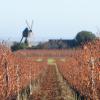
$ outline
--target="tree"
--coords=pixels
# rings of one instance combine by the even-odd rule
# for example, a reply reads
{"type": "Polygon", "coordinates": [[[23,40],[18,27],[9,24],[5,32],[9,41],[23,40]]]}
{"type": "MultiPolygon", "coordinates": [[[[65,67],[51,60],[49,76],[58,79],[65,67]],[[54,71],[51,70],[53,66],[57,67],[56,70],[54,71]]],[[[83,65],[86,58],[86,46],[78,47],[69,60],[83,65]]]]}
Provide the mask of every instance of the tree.
{"type": "Polygon", "coordinates": [[[83,31],[79,32],[76,36],[76,40],[78,45],[79,45],[88,41],[91,41],[95,39],[96,37],[92,32],[86,31],[83,31]]]}
{"type": "Polygon", "coordinates": [[[14,42],[12,46],[11,45],[11,50],[14,51],[22,49],[24,49],[28,48],[28,45],[24,43],[21,43],[21,44],[17,42],[14,42]]]}

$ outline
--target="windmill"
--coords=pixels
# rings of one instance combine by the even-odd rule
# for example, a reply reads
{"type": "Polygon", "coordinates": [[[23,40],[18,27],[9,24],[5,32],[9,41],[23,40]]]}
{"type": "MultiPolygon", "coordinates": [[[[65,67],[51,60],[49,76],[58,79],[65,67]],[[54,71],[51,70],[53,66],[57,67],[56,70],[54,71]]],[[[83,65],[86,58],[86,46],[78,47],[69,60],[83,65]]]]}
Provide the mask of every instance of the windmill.
{"type": "Polygon", "coordinates": [[[31,25],[29,24],[27,20],[26,21],[27,27],[23,30],[22,35],[22,39],[21,37],[20,44],[21,44],[23,39],[25,38],[25,39],[24,43],[28,45],[30,47],[31,46],[30,42],[32,41],[29,40],[32,34],[33,22],[32,20],[31,25]]]}

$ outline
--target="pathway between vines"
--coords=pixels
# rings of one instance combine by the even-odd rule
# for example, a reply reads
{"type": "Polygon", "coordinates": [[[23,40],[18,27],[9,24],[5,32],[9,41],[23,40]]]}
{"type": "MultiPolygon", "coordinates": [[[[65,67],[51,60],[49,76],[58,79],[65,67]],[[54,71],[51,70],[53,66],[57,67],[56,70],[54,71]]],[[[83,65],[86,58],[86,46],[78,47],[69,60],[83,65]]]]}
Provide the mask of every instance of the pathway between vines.
{"type": "Polygon", "coordinates": [[[31,95],[30,100],[75,100],[75,96],[74,92],[69,86],[63,78],[59,72],[57,65],[51,61],[51,62],[48,63],[48,69],[44,78],[43,79],[42,84],[41,82],[40,87],[38,91],[33,92],[32,97],[31,95]]]}

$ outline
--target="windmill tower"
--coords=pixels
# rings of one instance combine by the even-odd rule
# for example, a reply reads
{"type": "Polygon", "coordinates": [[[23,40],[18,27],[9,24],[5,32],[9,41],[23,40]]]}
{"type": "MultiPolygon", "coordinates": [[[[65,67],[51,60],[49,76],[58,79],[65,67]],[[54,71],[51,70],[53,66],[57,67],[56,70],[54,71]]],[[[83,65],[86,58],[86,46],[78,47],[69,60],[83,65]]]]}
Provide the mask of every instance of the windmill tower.
{"type": "Polygon", "coordinates": [[[22,39],[21,37],[20,43],[20,45],[25,37],[24,43],[28,45],[28,47],[31,47],[32,45],[30,38],[31,37],[33,33],[32,34],[33,22],[32,20],[31,25],[29,24],[27,20],[26,21],[27,27],[23,30],[22,35],[22,39]]]}

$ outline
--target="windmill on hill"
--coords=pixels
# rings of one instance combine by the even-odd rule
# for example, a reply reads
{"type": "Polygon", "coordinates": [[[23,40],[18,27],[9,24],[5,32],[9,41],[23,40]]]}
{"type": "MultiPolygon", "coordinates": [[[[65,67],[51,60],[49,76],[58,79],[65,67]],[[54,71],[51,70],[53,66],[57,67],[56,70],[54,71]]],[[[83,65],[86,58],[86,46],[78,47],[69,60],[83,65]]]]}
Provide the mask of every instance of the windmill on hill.
{"type": "Polygon", "coordinates": [[[32,44],[31,45],[31,40],[30,39],[33,33],[32,30],[33,26],[33,22],[32,20],[31,25],[29,24],[27,20],[26,21],[27,27],[23,30],[22,35],[22,39],[21,37],[20,43],[20,45],[25,37],[24,43],[28,45],[30,48],[32,44]]]}

